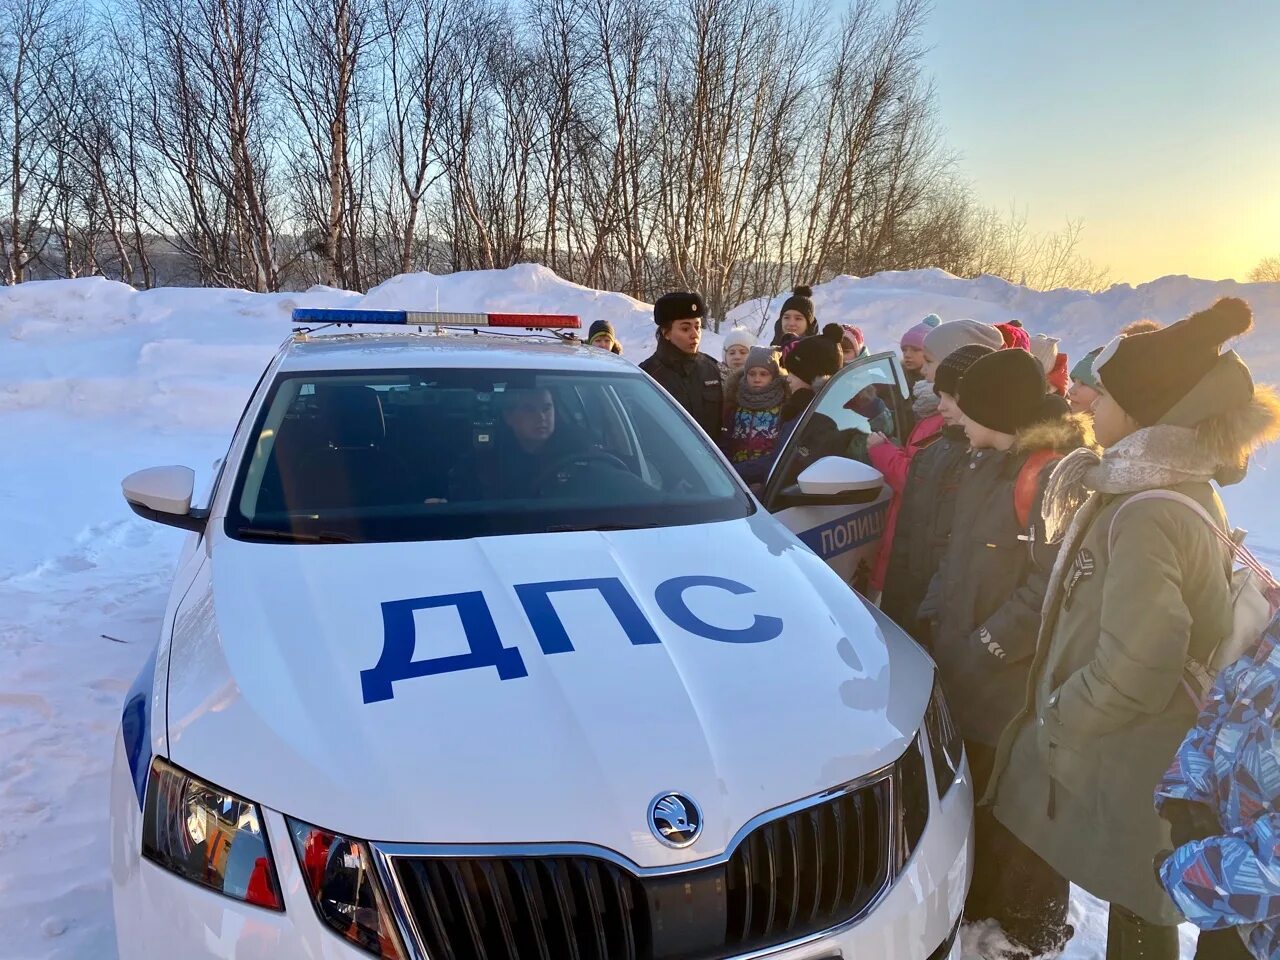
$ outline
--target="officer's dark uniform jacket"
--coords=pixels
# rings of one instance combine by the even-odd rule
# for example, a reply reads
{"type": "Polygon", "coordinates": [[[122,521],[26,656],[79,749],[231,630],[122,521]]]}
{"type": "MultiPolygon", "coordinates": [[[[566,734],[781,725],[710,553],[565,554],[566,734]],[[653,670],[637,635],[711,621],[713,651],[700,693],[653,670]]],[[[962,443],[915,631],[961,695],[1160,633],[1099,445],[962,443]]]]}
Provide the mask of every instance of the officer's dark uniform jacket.
{"type": "Polygon", "coordinates": [[[661,339],[654,353],[639,366],[664,388],[698,423],[712,440],[718,441],[723,427],[723,390],[719,363],[709,355],[702,353],[691,355],[680,350],[665,339],[661,339]]]}

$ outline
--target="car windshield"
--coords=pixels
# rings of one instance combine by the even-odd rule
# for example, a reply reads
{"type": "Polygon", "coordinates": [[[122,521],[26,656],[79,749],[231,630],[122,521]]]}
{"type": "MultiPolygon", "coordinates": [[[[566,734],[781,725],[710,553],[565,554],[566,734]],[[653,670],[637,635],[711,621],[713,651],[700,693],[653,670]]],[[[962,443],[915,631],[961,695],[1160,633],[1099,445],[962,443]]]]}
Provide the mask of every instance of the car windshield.
{"type": "Polygon", "coordinates": [[[454,539],[511,534],[672,526],[746,517],[753,511],[752,502],[713,451],[708,439],[684,418],[661,390],[639,374],[472,369],[283,374],[271,387],[230,501],[225,531],[235,539],[306,542],[367,542],[454,539]]]}

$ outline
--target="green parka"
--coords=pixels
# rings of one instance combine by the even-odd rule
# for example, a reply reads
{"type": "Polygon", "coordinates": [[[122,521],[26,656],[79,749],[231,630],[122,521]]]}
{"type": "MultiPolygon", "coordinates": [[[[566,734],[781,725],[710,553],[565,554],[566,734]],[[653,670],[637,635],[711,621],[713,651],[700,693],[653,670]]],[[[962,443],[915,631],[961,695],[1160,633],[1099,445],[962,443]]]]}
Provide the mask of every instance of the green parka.
{"type": "MultiPolygon", "coordinates": [[[[1173,924],[1182,919],[1156,881],[1151,867],[1154,854],[1171,846],[1167,824],[1154,813],[1153,790],[1198,713],[1181,682],[1187,656],[1206,658],[1230,629],[1229,558],[1204,521],[1184,506],[1165,500],[1146,500],[1126,509],[1115,525],[1113,548],[1107,548],[1113,517],[1132,493],[1107,497],[1070,557],[1061,558],[1046,598],[1043,621],[1030,674],[1026,704],[1002,736],[985,802],[994,804],[995,816],[1064,876],[1101,899],[1122,905],[1152,923],[1173,924]]],[[[1164,419],[1165,424],[1195,428],[1206,471],[1225,483],[1241,480],[1248,451],[1280,425],[1280,403],[1267,388],[1258,388],[1251,401],[1224,410],[1248,369],[1230,352],[1164,419]]],[[[1224,508],[1211,483],[1196,481],[1169,487],[1198,501],[1226,528],[1224,508]]]]}

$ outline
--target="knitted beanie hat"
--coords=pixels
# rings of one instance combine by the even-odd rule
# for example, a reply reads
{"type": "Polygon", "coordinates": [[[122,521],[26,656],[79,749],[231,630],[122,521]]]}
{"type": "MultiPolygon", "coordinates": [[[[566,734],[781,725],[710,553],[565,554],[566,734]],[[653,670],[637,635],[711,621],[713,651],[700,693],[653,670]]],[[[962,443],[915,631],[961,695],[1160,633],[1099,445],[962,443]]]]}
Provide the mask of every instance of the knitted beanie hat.
{"type": "Polygon", "coordinates": [[[781,371],[781,366],[779,360],[779,354],[776,348],[758,345],[751,347],[743,371],[748,371],[754,368],[763,368],[769,370],[772,376],[777,377],[781,371]]]}
{"type": "Polygon", "coordinates": [[[679,320],[692,319],[702,319],[706,314],[706,306],[700,293],[693,291],[683,291],[664,294],[654,305],[654,322],[659,326],[666,326],[679,320]]]}
{"type": "Polygon", "coordinates": [[[861,356],[866,349],[864,336],[860,328],[852,325],[844,324],[841,325],[843,332],[843,348],[847,356],[861,356]]]}
{"type": "Polygon", "coordinates": [[[810,323],[814,322],[815,313],[812,298],[813,293],[812,288],[806,285],[799,285],[793,288],[793,292],[784,302],[780,310],[780,314],[791,310],[795,310],[803,314],[810,323]]]}
{"type": "Polygon", "coordinates": [[[1046,375],[1052,370],[1057,362],[1059,339],[1042,334],[1037,334],[1030,339],[1030,351],[1040,363],[1046,375]]]}
{"type": "Polygon", "coordinates": [[[1247,332],[1252,326],[1252,313],[1247,303],[1237,298],[1223,298],[1210,307],[1161,330],[1116,338],[1102,350],[1093,367],[1097,380],[1128,415],[1144,427],[1156,425],[1217,363],[1222,345],[1234,337],[1247,332]]]}
{"type": "Polygon", "coordinates": [[[966,418],[999,433],[1011,435],[1043,419],[1047,386],[1044,372],[1030,352],[1014,349],[998,351],[976,360],[962,376],[959,383],[957,401],[966,418]]]}
{"type": "Polygon", "coordinates": [[[844,331],[838,324],[827,324],[820,335],[805,337],[790,342],[784,349],[781,361],[784,368],[804,382],[812,384],[821,376],[832,376],[840,370],[843,362],[842,340],[844,331]]]}
{"type": "Polygon", "coordinates": [[[936,395],[946,393],[954,397],[958,394],[959,381],[971,366],[979,359],[994,352],[990,347],[980,344],[968,344],[949,354],[939,365],[935,373],[933,388],[936,395]]]}
{"type": "Polygon", "coordinates": [[[800,285],[793,288],[793,292],[783,303],[774,327],[773,345],[781,346],[784,335],[782,328],[782,314],[790,310],[795,310],[799,312],[805,317],[807,325],[803,336],[817,335],[818,331],[812,298],[812,289],[805,285],[800,285]]]}
{"type": "Polygon", "coordinates": [[[1105,348],[1097,347],[1085,355],[1071,368],[1070,379],[1096,390],[1098,385],[1093,368],[1096,359],[1105,348]]]}
{"type": "Polygon", "coordinates": [[[1008,323],[1000,323],[994,325],[1000,333],[1003,340],[1005,349],[1021,349],[1031,353],[1031,337],[1020,324],[1008,323]]]}
{"type": "Polygon", "coordinates": [[[930,314],[921,321],[908,329],[901,339],[900,344],[901,348],[910,348],[924,349],[925,336],[933,329],[942,323],[941,318],[934,314],[930,314]]]}
{"type": "Polygon", "coordinates": [[[610,342],[608,349],[615,354],[621,355],[623,351],[613,326],[609,321],[601,319],[593,322],[590,327],[587,339],[587,344],[592,344],[598,336],[607,336],[610,342]]]}
{"type": "Polygon", "coordinates": [[[1004,347],[1004,341],[999,330],[993,326],[970,319],[960,319],[942,323],[927,334],[924,341],[924,349],[927,355],[937,361],[941,361],[959,348],[968,344],[981,344],[998,351],[1004,347]]]}
{"type": "Polygon", "coordinates": [[[752,349],[757,343],[757,337],[747,329],[740,326],[736,326],[723,335],[722,344],[723,355],[726,356],[730,348],[736,346],[743,346],[752,349]]]}
{"type": "Polygon", "coordinates": [[[588,342],[594,340],[598,335],[605,334],[615,341],[617,340],[615,329],[609,321],[601,319],[593,322],[589,329],[588,338],[588,342]]]}

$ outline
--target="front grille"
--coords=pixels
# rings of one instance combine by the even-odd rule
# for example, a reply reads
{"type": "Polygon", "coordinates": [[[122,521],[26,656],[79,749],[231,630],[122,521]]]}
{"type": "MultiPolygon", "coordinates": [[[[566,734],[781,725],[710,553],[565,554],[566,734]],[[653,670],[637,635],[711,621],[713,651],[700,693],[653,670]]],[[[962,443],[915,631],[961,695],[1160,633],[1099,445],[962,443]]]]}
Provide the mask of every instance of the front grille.
{"type": "Polygon", "coordinates": [[[409,858],[396,860],[396,870],[407,904],[430,960],[493,960],[497,958],[557,960],[634,960],[651,955],[647,942],[637,942],[645,929],[645,896],[640,880],[608,861],[585,857],[539,858],[481,858],[471,859],[409,858]]]}
{"type": "Polygon", "coordinates": [[[899,873],[924,827],[911,825],[914,794],[922,787],[923,760],[917,740],[890,772],[866,785],[763,824],[747,835],[724,863],[693,870],[640,877],[611,861],[589,856],[434,857],[394,856],[390,862],[406,907],[428,960],[715,960],[796,940],[854,919],[871,906],[899,873]]]}
{"type": "Polygon", "coordinates": [[[730,955],[783,942],[823,930],[860,914],[886,885],[890,874],[891,779],[887,777],[871,785],[758,827],[740,844],[727,865],[729,914],[725,945],[730,955]]]}

